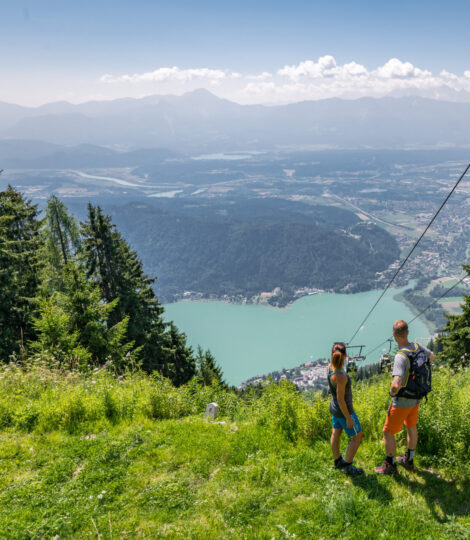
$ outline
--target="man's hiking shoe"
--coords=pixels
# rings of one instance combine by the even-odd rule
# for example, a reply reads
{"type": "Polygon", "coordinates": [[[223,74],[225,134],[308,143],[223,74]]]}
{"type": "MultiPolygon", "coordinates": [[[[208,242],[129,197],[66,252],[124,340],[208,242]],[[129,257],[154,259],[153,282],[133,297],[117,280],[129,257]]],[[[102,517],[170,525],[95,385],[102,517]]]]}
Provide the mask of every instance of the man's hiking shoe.
{"type": "Polygon", "coordinates": [[[397,468],[396,464],[391,464],[385,460],[384,461],[381,466],[377,467],[374,468],[374,472],[378,474],[390,475],[394,475],[397,474],[397,468]]]}
{"type": "Polygon", "coordinates": [[[356,467],[351,463],[340,469],[341,471],[342,472],[349,476],[356,476],[364,474],[364,470],[361,468],[356,467]]]}
{"type": "Polygon", "coordinates": [[[415,469],[413,460],[409,461],[407,454],[405,453],[397,458],[397,463],[401,465],[407,470],[414,473],[415,469]]]}

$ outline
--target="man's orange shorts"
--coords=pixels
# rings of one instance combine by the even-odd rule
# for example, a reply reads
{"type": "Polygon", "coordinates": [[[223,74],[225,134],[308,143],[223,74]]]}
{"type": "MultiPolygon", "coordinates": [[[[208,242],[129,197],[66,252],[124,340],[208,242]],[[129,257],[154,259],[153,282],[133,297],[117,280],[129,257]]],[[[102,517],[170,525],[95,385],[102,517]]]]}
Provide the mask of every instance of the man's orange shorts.
{"type": "Polygon", "coordinates": [[[417,426],[419,404],[412,407],[406,408],[399,408],[394,406],[390,406],[388,412],[384,426],[382,431],[392,434],[398,433],[402,428],[404,422],[407,428],[412,428],[417,426]]]}

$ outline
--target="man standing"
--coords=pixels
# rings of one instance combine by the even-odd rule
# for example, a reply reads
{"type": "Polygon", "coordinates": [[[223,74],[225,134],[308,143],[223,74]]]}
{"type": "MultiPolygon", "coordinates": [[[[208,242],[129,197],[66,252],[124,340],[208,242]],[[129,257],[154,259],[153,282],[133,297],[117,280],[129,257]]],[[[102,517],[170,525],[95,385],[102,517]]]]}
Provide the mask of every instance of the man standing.
{"type": "Polygon", "coordinates": [[[392,398],[383,430],[386,453],[386,457],[382,465],[374,469],[375,473],[392,475],[397,473],[397,462],[410,471],[414,471],[414,456],[418,440],[417,423],[419,405],[423,394],[430,390],[430,364],[434,359],[434,354],[426,348],[415,343],[410,343],[408,339],[408,324],[402,320],[396,320],[393,326],[393,336],[398,345],[399,350],[395,357],[392,374],[393,378],[390,391],[392,398]],[[395,434],[401,431],[404,422],[407,428],[407,452],[395,460],[396,450],[395,434]],[[424,368],[417,368],[417,366],[424,366],[424,368]],[[426,380],[427,372],[429,380],[426,380]]]}

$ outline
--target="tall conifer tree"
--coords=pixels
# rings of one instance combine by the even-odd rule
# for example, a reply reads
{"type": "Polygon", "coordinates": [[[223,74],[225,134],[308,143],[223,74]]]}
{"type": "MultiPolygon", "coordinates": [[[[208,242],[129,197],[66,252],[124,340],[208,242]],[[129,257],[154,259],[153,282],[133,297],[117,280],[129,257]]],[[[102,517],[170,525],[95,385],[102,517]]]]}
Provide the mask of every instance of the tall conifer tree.
{"type": "Polygon", "coordinates": [[[212,383],[217,382],[224,387],[228,387],[225,382],[224,383],[222,370],[216,361],[210,350],[203,351],[202,347],[198,345],[196,361],[197,365],[197,376],[200,382],[205,386],[211,385],[212,383]]]}
{"type": "Polygon", "coordinates": [[[167,325],[162,319],[163,309],[152,288],[153,279],[144,274],[141,262],[136,252],[132,250],[111,222],[111,218],[104,215],[100,207],[88,204],[88,221],[82,225],[84,259],[88,275],[100,286],[105,302],[118,301],[110,316],[110,322],[118,321],[128,316],[127,338],[141,348],[142,368],[149,372],[156,370],[171,378],[175,384],[182,384],[194,376],[194,362],[191,355],[191,349],[186,346],[185,337],[172,327],[167,332],[167,325]]]}
{"type": "Polygon", "coordinates": [[[134,349],[133,344],[126,339],[128,316],[112,326],[109,322],[109,315],[117,303],[117,299],[110,303],[104,303],[101,298],[101,291],[97,286],[87,280],[83,271],[69,262],[63,269],[63,290],[54,292],[51,296],[40,297],[40,315],[34,322],[38,335],[38,340],[31,343],[32,350],[47,358],[52,358],[71,367],[83,368],[107,364],[119,372],[135,364],[139,351],[134,349]]]}
{"type": "Polygon", "coordinates": [[[45,265],[43,279],[43,290],[50,292],[56,290],[63,290],[64,286],[64,270],[67,265],[75,276],[79,270],[75,268],[76,255],[80,247],[80,233],[78,224],[76,220],[69,212],[65,204],[53,194],[48,201],[46,209],[46,218],[44,224],[43,230],[45,253],[44,259],[45,265]]]}
{"type": "Polygon", "coordinates": [[[0,193],[0,360],[6,361],[12,353],[18,353],[25,342],[33,337],[32,315],[35,307],[34,299],[38,292],[39,280],[39,272],[41,264],[40,255],[42,240],[39,232],[40,226],[37,207],[23,197],[21,193],[9,186],[6,190],[0,193]]]}
{"type": "Polygon", "coordinates": [[[179,331],[172,321],[170,322],[168,330],[165,336],[165,348],[163,357],[164,363],[161,370],[162,374],[170,379],[177,386],[185,383],[195,375],[196,371],[196,363],[193,357],[193,353],[192,348],[187,345],[185,334],[179,331]]]}

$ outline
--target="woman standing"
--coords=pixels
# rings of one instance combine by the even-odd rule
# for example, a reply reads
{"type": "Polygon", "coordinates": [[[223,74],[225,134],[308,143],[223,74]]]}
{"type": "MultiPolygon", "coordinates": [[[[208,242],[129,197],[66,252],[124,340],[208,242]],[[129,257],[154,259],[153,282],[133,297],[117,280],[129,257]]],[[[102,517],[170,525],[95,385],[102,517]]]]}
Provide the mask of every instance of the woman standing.
{"type": "Polygon", "coordinates": [[[334,467],[349,475],[359,475],[364,473],[363,469],[355,467],[352,462],[363,437],[362,428],[353,407],[352,396],[351,379],[344,369],[344,363],[347,357],[345,343],[335,343],[332,348],[331,358],[331,362],[327,369],[327,375],[329,387],[332,395],[330,406],[330,411],[332,415],[332,425],[331,446],[334,459],[334,467]],[[349,438],[349,442],[344,459],[340,452],[340,439],[344,429],[349,438]]]}

